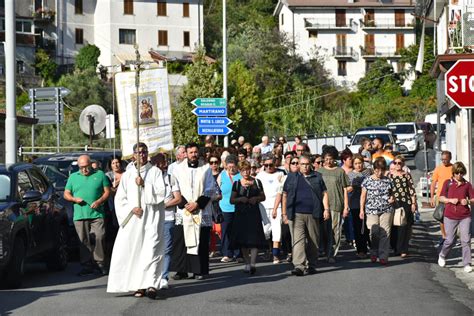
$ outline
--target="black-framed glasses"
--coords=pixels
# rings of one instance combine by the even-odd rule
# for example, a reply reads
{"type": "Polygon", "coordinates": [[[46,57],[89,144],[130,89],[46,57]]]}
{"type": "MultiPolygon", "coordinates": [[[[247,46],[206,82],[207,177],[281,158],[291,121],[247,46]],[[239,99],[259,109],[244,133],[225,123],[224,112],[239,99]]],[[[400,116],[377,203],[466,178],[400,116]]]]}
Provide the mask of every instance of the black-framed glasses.
{"type": "Polygon", "coordinates": [[[216,164],[220,163],[216,160],[213,160],[208,163],[210,164],[216,164]]]}
{"type": "Polygon", "coordinates": [[[300,163],[298,161],[294,161],[289,164],[293,165],[297,165],[300,163]]]}
{"type": "Polygon", "coordinates": [[[316,164],[320,164],[324,161],[319,160],[321,161],[315,161],[316,164]]]}
{"type": "Polygon", "coordinates": [[[396,161],[392,163],[395,165],[403,165],[403,162],[399,161],[396,161]]]}
{"type": "Polygon", "coordinates": [[[274,164],[263,164],[263,165],[265,168],[274,167],[274,164]]]}

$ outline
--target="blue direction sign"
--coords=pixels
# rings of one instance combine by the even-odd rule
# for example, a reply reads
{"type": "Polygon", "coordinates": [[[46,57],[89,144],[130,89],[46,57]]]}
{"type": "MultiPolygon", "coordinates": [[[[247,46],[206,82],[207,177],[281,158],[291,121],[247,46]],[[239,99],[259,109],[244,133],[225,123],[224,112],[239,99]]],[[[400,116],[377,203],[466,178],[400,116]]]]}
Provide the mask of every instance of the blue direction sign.
{"type": "Polygon", "coordinates": [[[223,126],[227,126],[233,122],[228,118],[226,117],[198,117],[198,126],[213,126],[217,127],[217,126],[221,127],[223,126]]]}
{"type": "Polygon", "coordinates": [[[225,107],[197,107],[191,112],[194,114],[198,116],[227,116],[227,108],[225,107]]]}
{"type": "Polygon", "coordinates": [[[233,130],[226,126],[198,126],[198,135],[227,135],[233,131],[233,130]]]}
{"type": "Polygon", "coordinates": [[[198,99],[194,99],[191,103],[196,106],[199,107],[227,107],[227,103],[225,98],[196,98],[198,99]]]}

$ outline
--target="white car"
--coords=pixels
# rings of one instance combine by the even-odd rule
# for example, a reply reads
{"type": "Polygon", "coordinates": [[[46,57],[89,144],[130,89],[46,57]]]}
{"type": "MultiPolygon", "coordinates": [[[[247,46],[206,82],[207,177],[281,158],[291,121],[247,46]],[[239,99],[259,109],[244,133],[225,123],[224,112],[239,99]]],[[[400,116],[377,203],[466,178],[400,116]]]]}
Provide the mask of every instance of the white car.
{"type": "Polygon", "coordinates": [[[424,136],[423,132],[415,122],[402,122],[398,123],[391,123],[387,124],[387,128],[395,135],[396,135],[399,146],[402,153],[415,154],[419,150],[423,148],[424,136]]]}
{"type": "Polygon", "coordinates": [[[398,147],[396,143],[396,140],[391,131],[384,127],[368,127],[364,128],[358,129],[356,133],[352,136],[347,137],[351,140],[345,146],[350,149],[352,153],[359,153],[359,149],[361,145],[361,140],[365,138],[372,140],[377,137],[378,137],[384,140],[384,143],[392,143],[394,151],[398,151],[398,147]]]}

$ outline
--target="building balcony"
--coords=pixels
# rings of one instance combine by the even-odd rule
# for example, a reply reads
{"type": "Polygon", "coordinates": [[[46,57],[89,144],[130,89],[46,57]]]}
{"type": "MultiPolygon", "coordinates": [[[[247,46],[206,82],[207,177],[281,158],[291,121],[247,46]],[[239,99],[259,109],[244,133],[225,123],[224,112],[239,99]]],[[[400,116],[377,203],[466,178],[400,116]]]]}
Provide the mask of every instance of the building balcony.
{"type": "Polygon", "coordinates": [[[357,32],[357,24],[351,19],[344,22],[346,23],[341,23],[341,21],[336,21],[336,19],[329,19],[309,18],[304,19],[305,25],[306,30],[343,30],[357,32]]]}
{"type": "Polygon", "coordinates": [[[48,24],[53,22],[55,18],[55,11],[47,9],[39,9],[32,13],[32,15],[33,19],[36,24],[48,24]]]}
{"type": "Polygon", "coordinates": [[[359,59],[359,55],[357,51],[352,47],[340,46],[336,46],[338,47],[333,47],[333,54],[334,58],[339,59],[348,59],[357,60],[359,59]]]}
{"type": "Polygon", "coordinates": [[[405,29],[406,30],[410,30],[414,29],[415,25],[415,20],[409,21],[400,20],[386,19],[380,19],[372,20],[367,18],[360,21],[362,29],[367,30],[388,30],[392,29],[401,30],[405,29]]]}
{"type": "Polygon", "coordinates": [[[385,47],[371,46],[367,46],[365,47],[361,47],[361,56],[365,58],[400,58],[401,56],[399,50],[395,47],[385,47]]]}

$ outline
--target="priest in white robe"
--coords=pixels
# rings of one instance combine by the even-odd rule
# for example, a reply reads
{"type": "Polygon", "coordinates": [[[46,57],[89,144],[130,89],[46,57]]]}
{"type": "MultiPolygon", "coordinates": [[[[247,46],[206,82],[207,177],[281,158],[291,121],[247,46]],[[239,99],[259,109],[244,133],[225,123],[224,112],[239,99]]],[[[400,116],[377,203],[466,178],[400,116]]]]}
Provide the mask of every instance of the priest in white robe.
{"type": "Polygon", "coordinates": [[[134,146],[135,161],[140,160],[140,177],[136,168],[129,168],[122,176],[115,198],[116,215],[120,226],[113,249],[108,280],[107,292],[115,293],[134,292],[136,297],[147,296],[154,299],[161,280],[161,274],[164,251],[164,241],[163,237],[164,223],[164,210],[165,188],[161,170],[148,162],[148,149],[144,143],[140,143],[134,146]],[[140,189],[141,209],[138,205],[138,190],[140,189]],[[127,218],[132,211],[133,214],[126,223],[127,218]]]}

